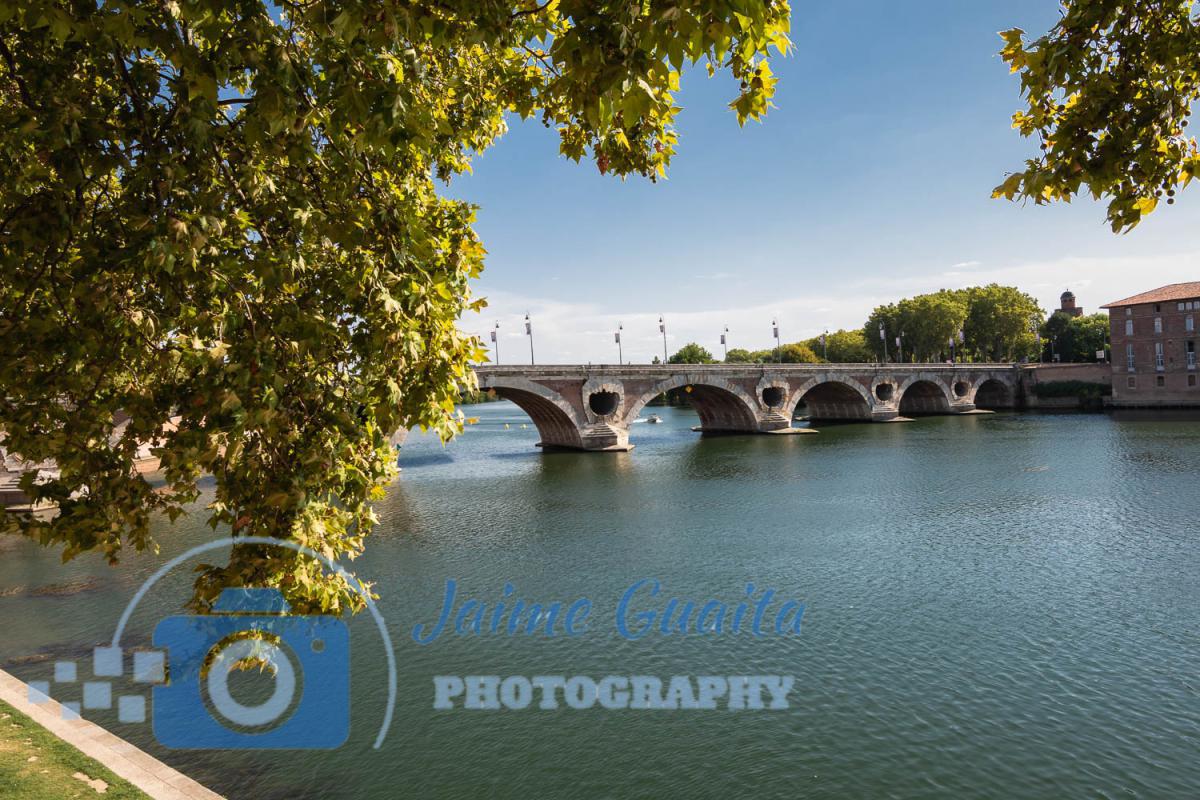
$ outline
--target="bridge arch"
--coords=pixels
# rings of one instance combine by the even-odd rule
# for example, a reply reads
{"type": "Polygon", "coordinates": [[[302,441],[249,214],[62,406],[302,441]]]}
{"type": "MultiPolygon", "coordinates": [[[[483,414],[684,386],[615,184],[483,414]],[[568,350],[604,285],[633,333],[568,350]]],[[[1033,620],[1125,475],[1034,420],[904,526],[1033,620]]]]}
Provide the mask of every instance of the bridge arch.
{"type": "Polygon", "coordinates": [[[794,416],[796,408],[804,401],[810,409],[809,419],[853,420],[870,420],[875,403],[869,392],[858,380],[843,374],[829,374],[813,377],[796,388],[789,398],[784,412],[789,420],[794,416]]]}
{"type": "Polygon", "coordinates": [[[1015,407],[1015,388],[1008,383],[997,378],[984,378],[976,383],[972,392],[972,399],[976,407],[982,409],[1011,408],[1015,407]]]}
{"type": "Polygon", "coordinates": [[[626,423],[631,423],[648,403],[661,394],[674,389],[690,388],[689,399],[701,420],[701,428],[705,431],[753,432],[759,430],[758,404],[743,388],[723,379],[708,378],[693,380],[693,376],[680,374],[658,383],[631,402],[627,402],[626,423]]]}
{"type": "Polygon", "coordinates": [[[586,423],[577,411],[557,392],[527,379],[514,377],[490,380],[487,387],[503,398],[511,401],[529,415],[541,437],[542,447],[561,447],[583,449],[581,429],[586,423]]]}
{"type": "Polygon", "coordinates": [[[919,374],[908,377],[901,385],[898,392],[900,400],[898,406],[899,413],[903,415],[940,414],[949,414],[955,401],[950,388],[941,380],[933,376],[919,374]]]}

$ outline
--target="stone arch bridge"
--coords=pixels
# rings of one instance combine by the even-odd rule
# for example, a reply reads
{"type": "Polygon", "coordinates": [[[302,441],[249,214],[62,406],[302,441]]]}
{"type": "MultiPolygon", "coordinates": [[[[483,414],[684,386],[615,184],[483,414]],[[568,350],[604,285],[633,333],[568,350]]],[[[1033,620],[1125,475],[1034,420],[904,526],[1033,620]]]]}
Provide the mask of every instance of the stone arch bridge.
{"type": "Polygon", "coordinates": [[[787,433],[799,408],[813,421],[894,421],[917,415],[970,413],[978,409],[1015,408],[1020,380],[1019,367],[1011,364],[850,364],[782,365],[748,365],[576,366],[493,366],[476,368],[480,389],[489,390],[521,407],[532,419],[542,438],[539,446],[594,451],[630,450],[629,428],[650,401],[668,390],[683,389],[700,418],[703,433],[787,433]]]}

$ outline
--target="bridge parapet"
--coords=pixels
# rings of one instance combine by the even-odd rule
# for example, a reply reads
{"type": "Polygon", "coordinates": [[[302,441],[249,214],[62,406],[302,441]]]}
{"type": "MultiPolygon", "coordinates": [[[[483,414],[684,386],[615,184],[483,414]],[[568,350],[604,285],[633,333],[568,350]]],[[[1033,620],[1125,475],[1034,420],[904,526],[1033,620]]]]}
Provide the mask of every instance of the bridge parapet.
{"type": "Polygon", "coordinates": [[[803,407],[810,421],[891,421],[912,415],[967,413],[979,407],[996,408],[1015,407],[1019,381],[1017,366],[1010,364],[832,364],[805,365],[763,364],[745,365],[490,366],[475,369],[481,387],[513,401],[530,415],[542,436],[541,446],[591,450],[628,450],[630,426],[650,401],[670,390],[684,390],[700,418],[703,433],[775,433],[791,431],[794,415],[803,407]]]}

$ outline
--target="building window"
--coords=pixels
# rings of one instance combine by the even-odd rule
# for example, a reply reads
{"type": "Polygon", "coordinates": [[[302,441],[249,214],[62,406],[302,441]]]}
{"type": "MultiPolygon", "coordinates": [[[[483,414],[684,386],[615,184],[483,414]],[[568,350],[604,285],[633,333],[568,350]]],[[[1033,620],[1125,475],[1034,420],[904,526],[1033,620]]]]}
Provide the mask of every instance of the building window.
{"type": "Polygon", "coordinates": [[[1161,388],[1165,388],[1165,376],[1159,374],[1156,378],[1156,387],[1161,388]]]}
{"type": "Polygon", "coordinates": [[[1188,385],[1191,389],[1197,386],[1197,376],[1193,374],[1188,375],[1188,385]]]}
{"type": "Polygon", "coordinates": [[[1186,342],[1186,358],[1187,368],[1194,371],[1196,368],[1196,358],[1195,341],[1190,340],[1186,342]]]}
{"type": "Polygon", "coordinates": [[[1161,334],[1163,331],[1163,325],[1161,317],[1156,317],[1154,321],[1154,332],[1157,334],[1161,334]]]}
{"type": "Polygon", "coordinates": [[[1134,345],[1130,342],[1126,347],[1127,370],[1131,372],[1135,371],[1135,362],[1134,345]]]}
{"type": "Polygon", "coordinates": [[[1155,366],[1157,371],[1164,371],[1165,367],[1164,358],[1164,350],[1162,342],[1155,342],[1155,366]]]}
{"type": "Polygon", "coordinates": [[[1161,311],[1161,304],[1156,303],[1154,307],[1154,311],[1157,313],[1161,311]]]}
{"type": "Polygon", "coordinates": [[[1130,389],[1136,389],[1136,377],[1131,376],[1127,378],[1127,387],[1130,389]]]}
{"type": "Polygon", "coordinates": [[[1186,304],[1180,301],[1177,305],[1177,310],[1179,311],[1183,311],[1185,310],[1185,306],[1186,304]]]}
{"type": "Polygon", "coordinates": [[[1125,336],[1133,336],[1133,322],[1131,319],[1127,319],[1125,325],[1125,336]]]}
{"type": "Polygon", "coordinates": [[[1193,332],[1195,329],[1194,316],[1189,314],[1185,319],[1185,332],[1193,332]]]}
{"type": "Polygon", "coordinates": [[[1127,317],[1132,315],[1133,310],[1132,307],[1126,307],[1125,312],[1127,317]]]}

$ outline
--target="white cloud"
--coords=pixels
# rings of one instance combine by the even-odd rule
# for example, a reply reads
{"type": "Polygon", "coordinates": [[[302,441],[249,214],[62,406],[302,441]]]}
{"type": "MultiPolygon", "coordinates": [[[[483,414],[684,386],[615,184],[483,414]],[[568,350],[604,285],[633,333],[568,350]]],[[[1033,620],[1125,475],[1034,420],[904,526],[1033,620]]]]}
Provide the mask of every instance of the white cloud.
{"type": "Polygon", "coordinates": [[[982,262],[977,260],[970,260],[957,263],[952,265],[952,269],[957,270],[981,266],[982,262]]]}

